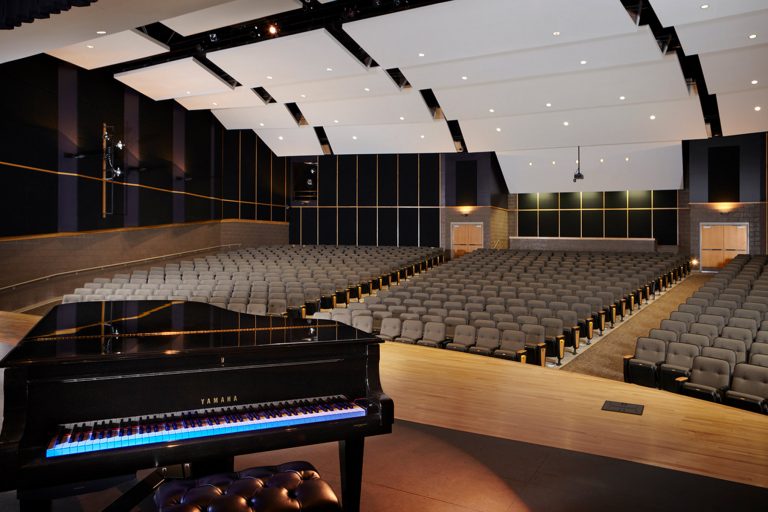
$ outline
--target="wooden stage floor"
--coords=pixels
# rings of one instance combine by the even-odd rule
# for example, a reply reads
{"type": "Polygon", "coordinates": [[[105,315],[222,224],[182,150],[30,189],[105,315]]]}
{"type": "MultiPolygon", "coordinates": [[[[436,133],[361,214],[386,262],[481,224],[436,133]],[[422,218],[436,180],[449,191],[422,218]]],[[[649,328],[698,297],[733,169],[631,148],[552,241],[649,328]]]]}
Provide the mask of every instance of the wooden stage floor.
{"type": "Polygon", "coordinates": [[[768,416],[752,413],[667,392],[600,378],[520,364],[488,357],[396,343],[385,343],[382,347],[382,383],[384,391],[394,399],[396,419],[625,460],[762,487],[768,489],[768,416]],[[601,411],[605,400],[642,404],[646,407],[642,416],[601,411]]]}

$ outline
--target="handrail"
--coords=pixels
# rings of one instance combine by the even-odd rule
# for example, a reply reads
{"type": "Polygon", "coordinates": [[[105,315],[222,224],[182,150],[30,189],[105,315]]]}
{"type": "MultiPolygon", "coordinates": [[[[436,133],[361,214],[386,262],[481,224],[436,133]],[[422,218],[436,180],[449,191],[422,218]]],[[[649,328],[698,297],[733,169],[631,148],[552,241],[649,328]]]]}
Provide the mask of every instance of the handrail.
{"type": "Polygon", "coordinates": [[[0,292],[15,289],[19,287],[47,280],[58,277],[69,275],[75,275],[96,270],[102,270],[110,268],[126,266],[175,257],[218,249],[225,248],[239,247],[243,244],[228,244],[203,248],[141,259],[86,268],[61,272],[5,286],[0,288],[0,292]]]}

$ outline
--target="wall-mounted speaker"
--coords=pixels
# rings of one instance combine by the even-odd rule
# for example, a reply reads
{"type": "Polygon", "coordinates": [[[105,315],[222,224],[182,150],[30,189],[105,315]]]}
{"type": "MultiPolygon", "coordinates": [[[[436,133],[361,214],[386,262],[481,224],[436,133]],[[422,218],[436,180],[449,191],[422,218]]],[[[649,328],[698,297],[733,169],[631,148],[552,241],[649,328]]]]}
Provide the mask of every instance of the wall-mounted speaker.
{"type": "Polygon", "coordinates": [[[317,201],[317,195],[318,166],[316,162],[298,162],[293,164],[292,169],[293,199],[297,201],[317,201]]]}

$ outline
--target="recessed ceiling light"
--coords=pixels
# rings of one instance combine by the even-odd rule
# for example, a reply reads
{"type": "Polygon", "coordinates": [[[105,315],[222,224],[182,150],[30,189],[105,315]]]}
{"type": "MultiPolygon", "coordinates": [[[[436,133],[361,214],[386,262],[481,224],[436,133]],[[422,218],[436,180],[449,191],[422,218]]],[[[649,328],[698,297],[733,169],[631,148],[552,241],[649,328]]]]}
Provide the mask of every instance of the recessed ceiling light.
{"type": "Polygon", "coordinates": [[[626,96],[622,96],[624,95],[620,96],[619,95],[619,99],[622,101],[624,101],[626,98],[626,96]]]}
{"type": "Polygon", "coordinates": [[[218,103],[216,102],[212,102],[213,107],[214,106],[218,106],[218,103]]]}
{"type": "Polygon", "coordinates": [[[600,163],[604,163],[604,158],[600,158],[600,163]]]}
{"type": "Polygon", "coordinates": [[[586,60],[581,60],[580,63],[582,65],[586,65],[588,61],[586,60]]]}
{"type": "Polygon", "coordinates": [[[94,45],[90,45],[90,44],[85,46],[89,49],[93,49],[94,47],[94,45]]]}
{"type": "Polygon", "coordinates": [[[756,39],[757,38],[757,34],[751,34],[747,37],[752,40],[752,39],[756,39]]]}
{"type": "Polygon", "coordinates": [[[419,54],[418,52],[418,57],[423,57],[426,55],[422,52],[420,52],[419,54]]]}
{"type": "Polygon", "coordinates": [[[95,32],[97,33],[95,34],[100,35],[104,35],[108,33],[104,30],[99,30],[95,32]]]}
{"type": "Polygon", "coordinates": [[[757,112],[761,111],[761,106],[757,105],[759,106],[755,106],[754,109],[757,112]]]}
{"type": "Polygon", "coordinates": [[[301,94],[300,97],[302,98],[306,98],[306,94],[301,94]]]}
{"type": "Polygon", "coordinates": [[[328,72],[332,72],[333,70],[333,68],[329,67],[327,67],[326,70],[328,72]]]}
{"type": "Polygon", "coordinates": [[[650,120],[655,120],[656,118],[657,117],[653,114],[652,113],[649,117],[650,120]]]}
{"type": "Polygon", "coordinates": [[[488,111],[490,113],[494,113],[495,111],[495,109],[491,108],[489,108],[488,111]]]}
{"type": "Polygon", "coordinates": [[[336,119],[335,118],[333,122],[336,124],[337,124],[340,122],[336,119]]]}
{"type": "Polygon", "coordinates": [[[353,140],[357,140],[357,136],[353,135],[352,138],[353,140]]]}
{"type": "Polygon", "coordinates": [[[533,162],[531,161],[529,161],[528,164],[529,166],[533,166],[533,162]]]}
{"type": "Polygon", "coordinates": [[[267,29],[268,33],[272,35],[276,35],[278,31],[278,29],[277,25],[273,24],[270,24],[267,29]]]}
{"type": "Polygon", "coordinates": [[[273,78],[273,76],[269,75],[268,75],[265,77],[269,80],[272,80],[273,78]]]}
{"type": "Polygon", "coordinates": [[[497,127],[496,130],[497,132],[501,132],[503,130],[499,127],[497,127]]]}
{"type": "Polygon", "coordinates": [[[546,107],[549,108],[553,105],[552,104],[548,102],[548,103],[545,104],[546,107]]]}
{"type": "Polygon", "coordinates": [[[402,122],[403,120],[404,122],[405,118],[404,116],[400,116],[399,118],[402,122]]]}
{"type": "Polygon", "coordinates": [[[283,139],[284,141],[284,137],[282,136],[278,136],[278,139],[282,141],[283,139]]]}
{"type": "Polygon", "coordinates": [[[631,159],[627,156],[626,158],[625,156],[625,162],[629,162],[630,160],[631,159]]]}
{"type": "Polygon", "coordinates": [[[579,164],[579,160],[577,159],[576,161],[575,159],[575,163],[578,165],[579,164]]]}
{"type": "Polygon", "coordinates": [[[556,161],[552,160],[554,161],[551,162],[554,167],[556,165],[556,161]]]}
{"type": "Polygon", "coordinates": [[[760,82],[757,80],[752,80],[751,83],[752,85],[756,85],[760,82]]]}
{"type": "Polygon", "coordinates": [[[420,139],[424,139],[425,137],[426,136],[422,134],[421,136],[420,134],[420,139]]]}
{"type": "Polygon", "coordinates": [[[262,122],[260,122],[259,125],[260,127],[264,127],[266,125],[262,122]]]}
{"type": "Polygon", "coordinates": [[[366,87],[363,89],[365,92],[370,92],[370,88],[366,87]]]}
{"type": "Polygon", "coordinates": [[[468,77],[466,76],[461,76],[461,79],[464,80],[468,80],[468,77]]]}
{"type": "Polygon", "coordinates": [[[701,4],[700,7],[702,9],[707,9],[709,8],[709,4],[701,4]]]}
{"type": "Polygon", "coordinates": [[[563,124],[563,126],[569,126],[569,122],[568,121],[564,121],[563,124]]]}
{"type": "Polygon", "coordinates": [[[551,34],[553,34],[553,36],[558,37],[556,36],[560,36],[560,32],[559,31],[555,31],[551,34]]]}
{"type": "Polygon", "coordinates": [[[191,95],[191,91],[187,90],[186,93],[187,95],[191,95]]]}

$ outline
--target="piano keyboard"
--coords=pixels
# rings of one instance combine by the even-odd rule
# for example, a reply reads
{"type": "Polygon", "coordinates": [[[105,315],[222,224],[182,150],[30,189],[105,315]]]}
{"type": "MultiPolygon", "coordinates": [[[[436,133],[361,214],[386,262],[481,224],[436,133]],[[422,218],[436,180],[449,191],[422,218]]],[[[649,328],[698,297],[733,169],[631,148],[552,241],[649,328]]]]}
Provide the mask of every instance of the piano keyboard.
{"type": "Polygon", "coordinates": [[[122,418],[83,423],[61,425],[56,435],[50,442],[46,452],[47,458],[161,443],[166,443],[190,439],[223,435],[344,419],[365,416],[366,410],[342,396],[334,396],[208,409],[193,410],[139,417],[122,418]]]}

